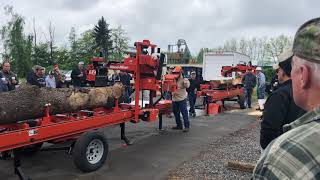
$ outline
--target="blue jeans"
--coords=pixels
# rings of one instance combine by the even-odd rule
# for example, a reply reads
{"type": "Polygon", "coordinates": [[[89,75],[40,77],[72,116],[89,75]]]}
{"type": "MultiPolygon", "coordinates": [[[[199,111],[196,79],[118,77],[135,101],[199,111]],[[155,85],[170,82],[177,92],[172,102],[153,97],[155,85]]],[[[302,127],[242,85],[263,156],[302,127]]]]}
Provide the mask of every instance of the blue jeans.
{"type": "Polygon", "coordinates": [[[187,102],[185,98],[184,100],[180,101],[173,101],[173,112],[175,117],[176,123],[178,128],[182,128],[182,123],[180,117],[180,111],[183,117],[184,123],[185,128],[189,128],[190,124],[189,125],[189,120],[187,106],[187,102]]]}
{"type": "Polygon", "coordinates": [[[163,95],[165,100],[172,100],[172,97],[171,92],[167,91],[165,91],[163,95]]]}
{"type": "Polygon", "coordinates": [[[262,87],[258,87],[257,90],[257,98],[260,99],[264,99],[265,95],[265,86],[260,86],[262,87]]]}
{"type": "Polygon", "coordinates": [[[196,94],[192,93],[188,93],[188,98],[190,107],[189,112],[191,113],[195,113],[195,108],[196,98],[196,94]]]}
{"type": "Polygon", "coordinates": [[[244,91],[245,95],[245,102],[247,107],[251,107],[251,100],[253,89],[251,88],[245,88],[245,93],[244,91]]]}

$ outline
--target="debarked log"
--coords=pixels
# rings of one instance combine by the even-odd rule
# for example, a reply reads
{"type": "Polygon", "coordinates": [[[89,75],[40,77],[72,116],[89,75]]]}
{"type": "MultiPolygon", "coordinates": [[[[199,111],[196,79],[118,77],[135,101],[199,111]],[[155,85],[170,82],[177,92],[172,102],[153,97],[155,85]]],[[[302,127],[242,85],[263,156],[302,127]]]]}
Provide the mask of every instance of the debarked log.
{"type": "Polygon", "coordinates": [[[0,124],[16,123],[16,122],[25,120],[38,118],[43,117],[45,113],[44,113],[46,104],[50,104],[50,114],[57,114],[62,113],[75,112],[84,109],[91,109],[99,107],[105,107],[109,108],[113,106],[116,98],[120,98],[124,88],[120,85],[116,85],[111,87],[87,88],[75,89],[63,88],[59,89],[47,88],[40,88],[36,86],[25,86],[9,92],[0,93],[0,124]]]}

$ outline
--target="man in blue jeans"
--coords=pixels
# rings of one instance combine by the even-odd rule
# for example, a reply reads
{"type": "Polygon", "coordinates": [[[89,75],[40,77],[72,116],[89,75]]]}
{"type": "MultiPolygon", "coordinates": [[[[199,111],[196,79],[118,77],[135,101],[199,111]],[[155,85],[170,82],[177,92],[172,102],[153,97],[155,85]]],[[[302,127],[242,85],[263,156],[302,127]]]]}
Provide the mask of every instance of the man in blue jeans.
{"type": "Polygon", "coordinates": [[[176,80],[177,82],[177,88],[173,93],[172,91],[173,111],[176,122],[176,126],[171,129],[177,130],[181,130],[183,129],[182,124],[180,117],[180,113],[182,114],[184,122],[185,130],[184,128],[183,132],[188,132],[189,130],[190,125],[189,120],[187,106],[187,93],[186,89],[189,88],[190,84],[189,80],[185,78],[183,78],[182,72],[182,68],[179,66],[178,66],[173,70],[173,74],[177,74],[179,75],[176,80]]]}
{"type": "Polygon", "coordinates": [[[256,85],[256,78],[251,71],[252,70],[247,70],[246,74],[244,75],[242,79],[242,83],[244,84],[244,89],[245,103],[247,108],[251,108],[251,98],[253,90],[253,89],[256,85]]]}
{"type": "Polygon", "coordinates": [[[196,100],[197,96],[196,91],[200,89],[200,83],[198,79],[196,77],[196,73],[197,72],[193,71],[191,73],[191,79],[189,79],[190,84],[189,88],[187,88],[189,104],[190,108],[189,111],[189,115],[193,117],[195,117],[196,116],[195,107],[196,100]]]}
{"type": "Polygon", "coordinates": [[[259,107],[257,110],[261,110],[262,112],[264,109],[265,99],[264,95],[265,97],[265,90],[266,86],[265,83],[266,79],[261,67],[257,67],[256,69],[257,75],[257,96],[259,107]]]}

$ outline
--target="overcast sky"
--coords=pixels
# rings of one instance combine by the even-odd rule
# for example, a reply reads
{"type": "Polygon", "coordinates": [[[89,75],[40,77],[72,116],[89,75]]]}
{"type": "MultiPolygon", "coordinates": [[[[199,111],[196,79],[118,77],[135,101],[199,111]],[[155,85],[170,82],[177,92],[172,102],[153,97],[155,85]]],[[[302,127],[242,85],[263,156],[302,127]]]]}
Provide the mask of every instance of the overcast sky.
{"type": "Polygon", "coordinates": [[[50,20],[55,27],[56,41],[59,45],[66,44],[71,27],[74,26],[79,34],[84,31],[93,27],[101,16],[103,15],[112,28],[121,25],[127,32],[132,42],[144,39],[149,39],[154,43],[166,50],[168,44],[172,44],[176,43],[178,39],[185,39],[191,51],[194,55],[202,47],[215,47],[222,44],[227,40],[232,38],[251,37],[275,36],[283,34],[293,36],[298,27],[304,22],[312,18],[320,16],[320,0],[220,0],[136,0],[0,0],[0,26],[4,25],[7,19],[4,13],[3,7],[8,4],[14,6],[14,10],[26,18],[26,31],[31,33],[32,27],[32,19],[35,18],[38,32],[44,42],[50,20]]]}

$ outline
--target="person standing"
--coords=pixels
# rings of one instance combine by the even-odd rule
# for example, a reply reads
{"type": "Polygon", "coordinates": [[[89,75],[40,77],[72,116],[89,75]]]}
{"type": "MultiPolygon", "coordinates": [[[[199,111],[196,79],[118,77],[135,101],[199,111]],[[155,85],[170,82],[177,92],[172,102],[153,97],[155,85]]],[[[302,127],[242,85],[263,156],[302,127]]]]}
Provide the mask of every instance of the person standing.
{"type": "Polygon", "coordinates": [[[2,72],[3,76],[6,80],[8,88],[8,92],[9,91],[15,90],[15,86],[18,85],[19,82],[17,76],[14,72],[11,71],[11,66],[9,62],[4,62],[2,66],[2,72]]]}
{"type": "Polygon", "coordinates": [[[178,130],[182,130],[183,128],[182,123],[180,117],[180,113],[182,114],[184,122],[184,127],[186,128],[182,131],[184,132],[188,132],[190,127],[187,106],[187,93],[186,89],[189,88],[190,84],[189,80],[185,78],[183,78],[182,69],[180,66],[176,66],[172,73],[178,75],[176,80],[177,84],[177,89],[173,92],[172,93],[172,101],[173,111],[175,118],[176,122],[176,126],[171,129],[178,130]]]}
{"type": "Polygon", "coordinates": [[[320,171],[320,147],[318,141],[320,138],[320,56],[320,18],[315,18],[303,24],[298,30],[294,38],[293,47],[292,67],[291,74],[293,93],[293,98],[296,104],[307,112],[301,117],[282,128],[285,133],[269,144],[262,156],[257,163],[253,173],[253,180],[280,179],[319,179],[320,171]]]}
{"type": "Polygon", "coordinates": [[[261,67],[257,67],[256,69],[257,75],[256,74],[257,78],[257,96],[259,108],[256,110],[260,110],[263,111],[264,108],[265,98],[266,79],[261,67]]]}
{"type": "Polygon", "coordinates": [[[120,82],[120,76],[118,70],[114,70],[114,72],[111,77],[111,79],[112,85],[113,85],[118,82],[120,82]]]}
{"type": "Polygon", "coordinates": [[[27,83],[30,85],[35,85],[39,87],[45,87],[46,85],[45,78],[44,74],[45,75],[44,71],[45,71],[44,67],[37,65],[33,67],[35,68],[35,70],[34,68],[35,72],[31,74],[30,73],[27,79],[27,83]]]}
{"type": "Polygon", "coordinates": [[[55,78],[55,73],[52,71],[50,71],[45,80],[46,82],[46,87],[55,88],[57,88],[56,83],[57,82],[55,78]]]}
{"type": "Polygon", "coordinates": [[[125,71],[121,71],[119,76],[120,78],[120,82],[124,85],[125,89],[124,96],[123,94],[124,98],[124,102],[126,103],[130,103],[131,102],[131,98],[130,98],[132,90],[131,86],[131,82],[130,82],[132,79],[131,75],[129,74],[125,71]]]}
{"type": "Polygon", "coordinates": [[[7,92],[8,90],[7,82],[8,83],[6,80],[6,79],[0,71],[0,92],[7,92]]]}
{"type": "Polygon", "coordinates": [[[73,84],[74,87],[77,88],[84,87],[86,84],[86,71],[84,67],[84,61],[83,63],[82,61],[78,63],[78,67],[72,70],[71,75],[72,80],[73,84]]]}
{"type": "MultiPolygon", "coordinates": [[[[59,67],[58,63],[55,63],[53,66],[53,70],[50,72],[53,73],[55,81],[56,87],[57,88],[62,88],[64,82],[63,81],[63,77],[62,77],[63,75],[60,70],[59,67]]],[[[50,73],[49,74],[50,76],[50,73]]]]}
{"type": "Polygon", "coordinates": [[[261,127],[260,134],[260,145],[262,149],[265,149],[271,141],[275,139],[283,133],[282,129],[284,125],[292,122],[303,115],[305,111],[296,105],[293,99],[292,88],[292,82],[290,73],[292,68],[291,65],[292,57],[293,55],[291,49],[281,54],[278,58],[279,62],[276,70],[278,78],[279,86],[278,84],[278,89],[271,94],[266,101],[262,117],[261,127]]]}
{"type": "Polygon", "coordinates": [[[242,83],[244,84],[244,91],[245,101],[246,107],[251,108],[251,100],[253,89],[256,85],[256,78],[254,74],[253,74],[251,70],[247,70],[246,74],[244,75],[242,79],[242,83]]]}
{"type": "MultiPolygon", "coordinates": [[[[164,97],[165,100],[172,100],[172,93],[169,91],[165,90],[164,93],[163,97],[164,97]]],[[[171,67],[167,67],[167,71],[166,74],[172,74],[172,72],[174,69],[174,68],[172,65],[171,67]]]]}
{"type": "Polygon", "coordinates": [[[189,104],[190,108],[189,111],[189,115],[193,117],[196,117],[195,106],[196,101],[197,97],[197,90],[201,89],[200,88],[200,82],[197,78],[196,76],[196,72],[194,71],[193,71],[191,73],[191,78],[189,80],[190,84],[189,88],[187,88],[189,104]]]}

